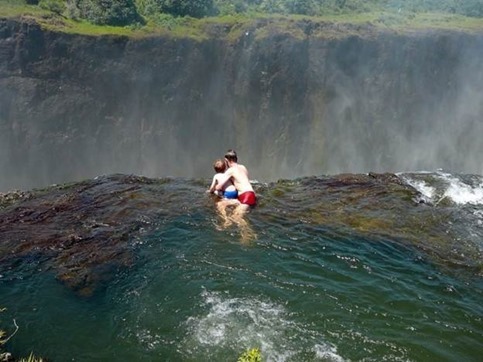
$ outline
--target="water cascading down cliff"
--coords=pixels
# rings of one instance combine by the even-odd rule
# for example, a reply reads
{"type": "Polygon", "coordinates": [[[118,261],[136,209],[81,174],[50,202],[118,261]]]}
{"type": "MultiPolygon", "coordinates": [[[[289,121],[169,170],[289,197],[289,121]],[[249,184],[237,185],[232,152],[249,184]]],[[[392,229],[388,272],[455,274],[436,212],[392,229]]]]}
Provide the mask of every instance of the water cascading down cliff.
{"type": "Polygon", "coordinates": [[[280,32],[258,32],[257,24],[234,40],[216,36],[204,41],[165,37],[138,39],[111,36],[94,37],[63,34],[42,30],[36,23],[1,20],[0,25],[0,166],[2,172],[0,191],[37,187],[114,173],[140,174],[150,176],[210,177],[212,160],[231,148],[236,148],[242,162],[250,166],[251,177],[264,181],[324,174],[446,169],[455,172],[483,174],[483,165],[478,155],[483,154],[483,66],[483,35],[441,31],[399,34],[367,27],[359,30],[357,37],[342,29],[328,36],[309,23],[299,23],[302,38],[280,32]]]}

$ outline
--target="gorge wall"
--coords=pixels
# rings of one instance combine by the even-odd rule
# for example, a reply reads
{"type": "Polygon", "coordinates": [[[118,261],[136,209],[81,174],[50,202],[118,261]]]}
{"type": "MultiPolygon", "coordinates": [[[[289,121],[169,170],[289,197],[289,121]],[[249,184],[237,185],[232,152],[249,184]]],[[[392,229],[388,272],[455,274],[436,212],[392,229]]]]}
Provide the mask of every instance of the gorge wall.
{"type": "Polygon", "coordinates": [[[253,179],[264,181],[303,176],[349,172],[434,170],[440,168],[455,172],[483,174],[483,35],[444,31],[401,33],[368,29],[335,37],[314,36],[311,23],[299,24],[305,35],[302,39],[283,32],[269,32],[262,36],[256,27],[229,41],[222,37],[201,41],[168,37],[133,38],[108,36],[92,37],[44,31],[32,21],[0,20],[0,191],[37,187],[114,173],[131,173],[154,177],[174,176],[203,178],[212,176],[212,162],[230,148],[238,150],[240,161],[249,167],[253,179]]]}

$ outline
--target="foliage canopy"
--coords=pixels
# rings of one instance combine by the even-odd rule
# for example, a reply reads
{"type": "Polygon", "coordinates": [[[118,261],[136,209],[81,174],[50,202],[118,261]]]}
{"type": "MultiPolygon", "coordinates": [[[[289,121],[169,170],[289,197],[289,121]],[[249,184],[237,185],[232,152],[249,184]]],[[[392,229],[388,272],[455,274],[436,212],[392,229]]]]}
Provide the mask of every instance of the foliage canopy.
{"type": "Polygon", "coordinates": [[[321,16],[343,14],[358,14],[375,11],[419,13],[432,12],[462,15],[472,17],[483,18],[483,0],[16,0],[20,2],[36,5],[53,12],[74,19],[84,19],[94,24],[120,26],[142,24],[150,20],[166,21],[166,16],[175,17],[188,17],[199,18],[211,16],[267,14],[321,16]]]}
{"type": "MultiPolygon", "coordinates": [[[[126,25],[141,21],[142,19],[138,13],[134,0],[66,0],[66,7],[68,10],[68,15],[73,18],[81,18],[86,19],[95,24],[104,25],[126,25]]],[[[51,1],[60,1],[58,0],[48,0],[51,1]]]]}

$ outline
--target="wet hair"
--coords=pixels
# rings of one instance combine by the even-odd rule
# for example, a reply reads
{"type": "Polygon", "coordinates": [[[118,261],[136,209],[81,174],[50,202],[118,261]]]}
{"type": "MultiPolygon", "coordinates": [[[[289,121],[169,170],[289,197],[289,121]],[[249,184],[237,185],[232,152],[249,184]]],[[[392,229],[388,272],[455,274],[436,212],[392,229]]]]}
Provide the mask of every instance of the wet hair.
{"type": "Polygon", "coordinates": [[[237,162],[237,156],[236,152],[232,149],[229,149],[226,153],[224,157],[228,160],[230,161],[237,162]]]}
{"type": "Polygon", "coordinates": [[[217,173],[221,173],[225,172],[226,168],[226,162],[225,164],[224,160],[218,159],[213,163],[213,167],[214,169],[217,173]]]}

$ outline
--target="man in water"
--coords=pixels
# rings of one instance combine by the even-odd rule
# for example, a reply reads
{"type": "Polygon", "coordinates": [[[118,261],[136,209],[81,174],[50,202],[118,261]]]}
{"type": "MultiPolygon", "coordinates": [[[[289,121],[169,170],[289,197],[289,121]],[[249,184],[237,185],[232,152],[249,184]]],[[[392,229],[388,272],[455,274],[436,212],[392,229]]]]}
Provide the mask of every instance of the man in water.
{"type": "Polygon", "coordinates": [[[216,186],[216,190],[222,190],[225,184],[231,180],[238,192],[238,199],[240,203],[235,209],[235,213],[242,215],[248,211],[250,207],[254,207],[256,204],[256,196],[252,186],[249,180],[247,168],[243,165],[237,163],[237,153],[233,150],[229,150],[225,155],[228,165],[228,169],[224,172],[223,177],[219,177],[219,181],[216,186]]]}

